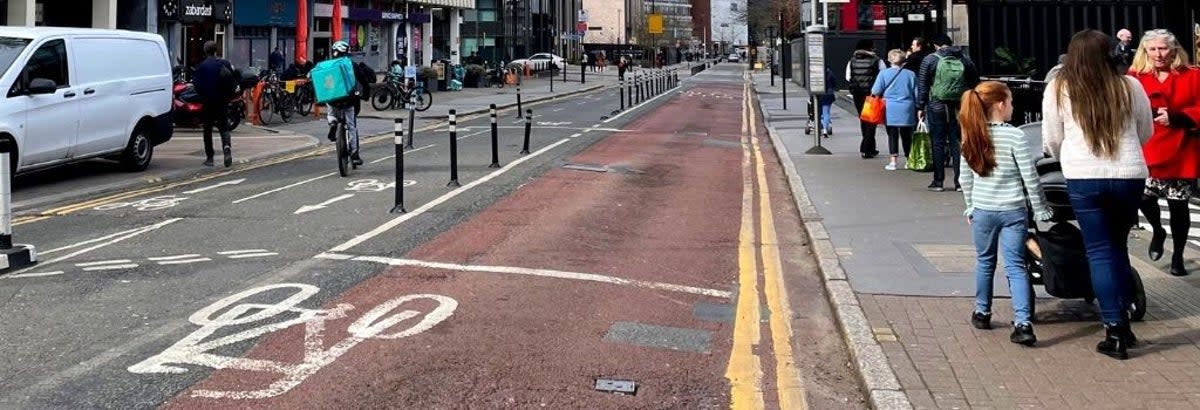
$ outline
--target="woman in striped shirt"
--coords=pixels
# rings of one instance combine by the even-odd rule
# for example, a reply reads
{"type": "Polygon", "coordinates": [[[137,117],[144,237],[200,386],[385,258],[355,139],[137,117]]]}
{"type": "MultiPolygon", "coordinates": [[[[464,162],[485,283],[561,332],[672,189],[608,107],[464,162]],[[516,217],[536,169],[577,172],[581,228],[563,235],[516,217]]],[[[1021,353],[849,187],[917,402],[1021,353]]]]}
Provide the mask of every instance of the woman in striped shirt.
{"type": "Polygon", "coordinates": [[[1008,124],[1013,112],[1012,95],[1007,86],[999,82],[986,81],[964,92],[958,117],[962,133],[962,144],[959,179],[966,204],[965,214],[971,227],[977,254],[976,281],[976,304],[971,323],[978,329],[990,329],[993,282],[998,252],[1002,252],[1014,311],[1011,342],[1030,346],[1036,343],[1030,316],[1033,300],[1032,288],[1024,265],[1027,228],[1026,197],[1032,207],[1036,220],[1048,220],[1052,216],[1043,199],[1028,141],[1023,131],[1008,124]]]}

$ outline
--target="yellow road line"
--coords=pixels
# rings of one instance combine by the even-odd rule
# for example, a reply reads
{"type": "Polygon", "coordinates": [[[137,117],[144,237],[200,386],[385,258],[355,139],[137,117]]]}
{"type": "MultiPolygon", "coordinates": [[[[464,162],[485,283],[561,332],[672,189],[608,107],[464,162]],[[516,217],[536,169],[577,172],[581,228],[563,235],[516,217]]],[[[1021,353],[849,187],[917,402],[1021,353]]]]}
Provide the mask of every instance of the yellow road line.
{"type": "MultiPolygon", "coordinates": [[[[753,182],[751,178],[751,157],[747,135],[743,131],[742,138],[743,155],[742,162],[743,186],[741,224],[739,236],[739,285],[733,334],[733,341],[728,365],[725,376],[730,381],[731,397],[731,408],[735,410],[764,408],[763,394],[761,389],[762,371],[759,359],[753,351],[760,341],[760,304],[758,290],[758,277],[757,257],[754,247],[755,236],[753,215],[753,182]]],[[[745,100],[749,93],[745,87],[743,93],[742,129],[746,130],[747,118],[747,107],[745,100]]]]}
{"type": "Polygon", "coordinates": [[[769,321],[775,358],[776,384],[780,409],[796,410],[807,409],[804,384],[795,366],[795,360],[791,342],[792,338],[792,329],[788,318],[793,317],[787,295],[783,290],[784,287],[779,245],[772,209],[770,191],[766,177],[766,171],[754,116],[751,115],[751,138],[757,163],[757,171],[761,227],[761,250],[764,278],[764,290],[770,312],[769,321]]]}

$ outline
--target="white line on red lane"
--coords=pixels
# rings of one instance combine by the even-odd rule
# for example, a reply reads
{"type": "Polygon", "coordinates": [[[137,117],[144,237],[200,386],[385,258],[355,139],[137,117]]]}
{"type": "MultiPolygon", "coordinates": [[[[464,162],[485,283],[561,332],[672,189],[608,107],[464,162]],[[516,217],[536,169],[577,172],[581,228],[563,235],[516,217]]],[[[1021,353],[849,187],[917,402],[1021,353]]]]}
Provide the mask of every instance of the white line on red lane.
{"type": "Polygon", "coordinates": [[[372,256],[361,256],[331,253],[317,254],[316,258],[338,260],[349,260],[378,263],[394,266],[411,266],[458,271],[493,273],[503,273],[543,277],[578,280],[639,287],[658,290],[663,290],[723,298],[732,298],[732,293],[727,291],[658,282],[636,280],[596,274],[529,268],[498,266],[466,265],[450,263],[425,261],[372,256]]]}

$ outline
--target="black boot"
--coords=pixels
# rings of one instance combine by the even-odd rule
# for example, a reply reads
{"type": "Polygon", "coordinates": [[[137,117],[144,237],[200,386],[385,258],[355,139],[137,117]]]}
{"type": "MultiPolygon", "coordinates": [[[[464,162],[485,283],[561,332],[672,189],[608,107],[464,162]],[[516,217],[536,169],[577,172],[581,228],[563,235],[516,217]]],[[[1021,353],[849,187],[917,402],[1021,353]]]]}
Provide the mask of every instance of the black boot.
{"type": "Polygon", "coordinates": [[[1174,276],[1187,276],[1188,273],[1185,267],[1183,258],[1181,254],[1177,253],[1173,255],[1172,260],[1169,271],[1170,274],[1174,276]]]}
{"type": "Polygon", "coordinates": [[[1160,228],[1155,228],[1153,231],[1151,240],[1148,249],[1148,255],[1152,261],[1157,261],[1163,256],[1164,250],[1164,244],[1166,237],[1166,231],[1160,228]]]}
{"type": "Polygon", "coordinates": [[[1129,357],[1127,350],[1130,346],[1132,342],[1136,341],[1136,337],[1132,333],[1128,322],[1113,324],[1105,324],[1106,337],[1095,347],[1098,352],[1123,361],[1129,357]]]}

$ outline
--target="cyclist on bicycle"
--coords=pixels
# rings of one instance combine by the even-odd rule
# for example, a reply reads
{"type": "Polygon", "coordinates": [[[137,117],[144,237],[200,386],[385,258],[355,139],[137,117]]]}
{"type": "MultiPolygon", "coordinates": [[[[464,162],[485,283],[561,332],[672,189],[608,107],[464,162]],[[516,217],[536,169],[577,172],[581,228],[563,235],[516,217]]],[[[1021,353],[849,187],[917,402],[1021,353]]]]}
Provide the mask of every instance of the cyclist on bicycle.
{"type": "MultiPolygon", "coordinates": [[[[360,166],[364,163],[359,154],[359,134],[357,129],[356,118],[362,96],[368,95],[366,88],[371,81],[356,69],[355,74],[355,86],[352,94],[342,99],[333,101],[327,104],[327,119],[331,125],[328,137],[330,141],[336,141],[337,122],[339,118],[344,120],[351,159],[355,166],[360,166]]],[[[349,44],[344,41],[337,41],[332,46],[332,58],[350,58],[349,51],[349,44]]]]}

